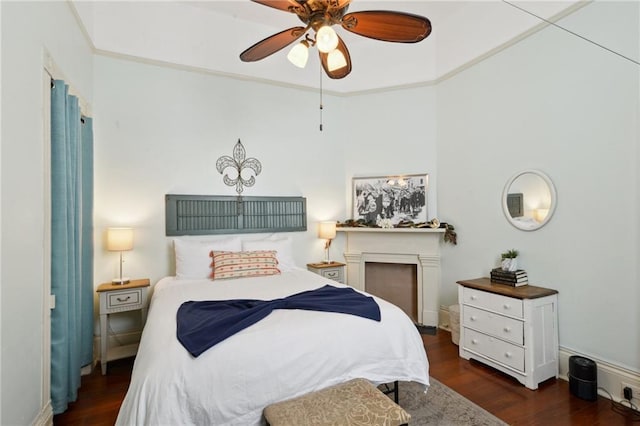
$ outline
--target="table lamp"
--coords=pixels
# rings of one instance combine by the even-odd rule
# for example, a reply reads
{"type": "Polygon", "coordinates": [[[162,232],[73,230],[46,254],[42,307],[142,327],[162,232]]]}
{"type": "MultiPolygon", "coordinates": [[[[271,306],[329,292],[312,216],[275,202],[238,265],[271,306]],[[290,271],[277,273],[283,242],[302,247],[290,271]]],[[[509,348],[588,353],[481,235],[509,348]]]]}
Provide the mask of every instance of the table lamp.
{"type": "Polygon", "coordinates": [[[133,228],[107,228],[107,250],[112,251],[120,251],[120,270],[119,278],[114,278],[111,282],[119,284],[125,284],[131,281],[128,277],[123,277],[122,269],[123,263],[123,256],[122,252],[132,250],[133,246],[133,228]]]}
{"type": "Polygon", "coordinates": [[[336,221],[324,221],[319,223],[319,238],[326,239],[325,246],[325,259],[322,263],[331,263],[329,256],[329,248],[333,239],[336,237],[336,221]]]}

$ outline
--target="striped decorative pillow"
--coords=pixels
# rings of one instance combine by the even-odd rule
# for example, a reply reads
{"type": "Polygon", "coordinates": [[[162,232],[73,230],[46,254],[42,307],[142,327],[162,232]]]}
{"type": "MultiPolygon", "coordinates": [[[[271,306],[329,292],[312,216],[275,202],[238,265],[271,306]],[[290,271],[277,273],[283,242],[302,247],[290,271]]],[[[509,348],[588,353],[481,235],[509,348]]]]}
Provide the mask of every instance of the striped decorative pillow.
{"type": "Polygon", "coordinates": [[[280,274],[278,267],[278,261],[276,257],[276,251],[269,251],[263,250],[259,251],[229,252],[230,251],[211,251],[210,255],[213,260],[211,265],[212,269],[211,279],[216,279],[261,276],[280,274]]]}

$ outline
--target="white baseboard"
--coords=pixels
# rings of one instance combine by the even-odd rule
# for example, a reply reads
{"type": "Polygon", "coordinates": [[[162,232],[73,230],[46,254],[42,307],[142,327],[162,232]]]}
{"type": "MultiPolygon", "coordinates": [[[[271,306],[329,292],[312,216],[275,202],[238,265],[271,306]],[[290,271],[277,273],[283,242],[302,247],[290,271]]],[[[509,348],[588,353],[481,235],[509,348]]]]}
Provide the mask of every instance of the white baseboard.
{"type": "MultiPolygon", "coordinates": [[[[610,397],[603,389],[609,392],[615,401],[618,402],[623,399],[623,384],[630,385],[636,388],[640,388],[640,374],[593,357],[581,354],[561,346],[559,349],[559,378],[568,381],[569,363],[569,357],[575,355],[581,356],[593,360],[597,366],[597,375],[598,387],[602,389],[598,389],[598,394],[609,399],[610,397]]],[[[450,324],[449,308],[441,305],[439,313],[439,328],[449,331],[451,331],[450,324]]],[[[640,394],[634,392],[632,401],[636,406],[640,406],[640,394]]]]}
{"type": "MultiPolygon", "coordinates": [[[[569,363],[569,357],[575,355],[582,356],[595,362],[597,367],[597,380],[598,390],[598,394],[609,399],[611,397],[601,389],[604,389],[609,392],[615,401],[618,402],[624,397],[622,391],[623,387],[622,382],[640,389],[640,374],[593,357],[578,353],[560,346],[559,355],[559,378],[568,381],[569,363]]],[[[632,401],[636,406],[640,405],[640,395],[634,395],[632,401]]]]}
{"type": "Polygon", "coordinates": [[[40,411],[37,416],[32,423],[32,426],[49,426],[53,425],[53,413],[51,403],[49,399],[43,408],[40,411]]]}
{"type": "Polygon", "coordinates": [[[440,306],[439,315],[439,321],[438,328],[446,330],[451,332],[450,323],[449,311],[448,307],[442,306],[440,306]]]}

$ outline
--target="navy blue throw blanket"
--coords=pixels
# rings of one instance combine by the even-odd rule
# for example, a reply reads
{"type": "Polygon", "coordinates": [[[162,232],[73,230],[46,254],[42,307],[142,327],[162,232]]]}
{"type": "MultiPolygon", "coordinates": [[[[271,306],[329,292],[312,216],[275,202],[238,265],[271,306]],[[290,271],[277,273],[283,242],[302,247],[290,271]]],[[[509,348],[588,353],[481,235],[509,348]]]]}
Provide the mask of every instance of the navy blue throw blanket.
{"type": "Polygon", "coordinates": [[[294,309],[341,313],[354,315],[380,322],[381,318],[380,309],[374,299],[357,292],[351,288],[339,288],[329,285],[318,289],[302,292],[281,299],[269,300],[238,299],[215,301],[190,301],[182,303],[177,313],[177,338],[182,344],[193,356],[197,357],[208,349],[227,338],[256,323],[270,314],[274,309],[294,309]]]}

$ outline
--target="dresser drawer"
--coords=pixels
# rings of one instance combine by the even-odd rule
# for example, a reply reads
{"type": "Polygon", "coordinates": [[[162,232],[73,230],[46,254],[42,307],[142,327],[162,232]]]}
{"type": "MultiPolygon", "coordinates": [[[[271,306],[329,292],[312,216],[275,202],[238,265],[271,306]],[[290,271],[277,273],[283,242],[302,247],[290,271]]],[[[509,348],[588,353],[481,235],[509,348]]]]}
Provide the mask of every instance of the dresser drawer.
{"type": "Polygon", "coordinates": [[[525,369],[524,354],[525,352],[523,348],[496,338],[467,328],[465,328],[464,339],[464,347],[468,350],[484,356],[504,365],[508,366],[524,373],[525,369]]]}
{"type": "Polygon", "coordinates": [[[142,300],[142,289],[134,289],[118,292],[109,292],[107,296],[107,304],[106,308],[111,309],[120,310],[129,308],[134,307],[141,304],[142,300]]]}
{"type": "Polygon", "coordinates": [[[483,310],[470,306],[464,305],[462,317],[463,321],[463,326],[467,326],[487,334],[490,334],[520,345],[524,345],[524,329],[523,322],[512,318],[507,317],[488,311],[483,310]]]}
{"type": "Polygon", "coordinates": [[[489,310],[502,314],[519,318],[523,318],[523,303],[521,299],[518,299],[478,290],[471,288],[463,287],[463,304],[470,305],[489,310]]]}

